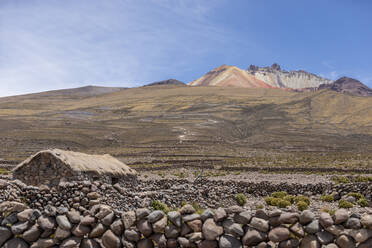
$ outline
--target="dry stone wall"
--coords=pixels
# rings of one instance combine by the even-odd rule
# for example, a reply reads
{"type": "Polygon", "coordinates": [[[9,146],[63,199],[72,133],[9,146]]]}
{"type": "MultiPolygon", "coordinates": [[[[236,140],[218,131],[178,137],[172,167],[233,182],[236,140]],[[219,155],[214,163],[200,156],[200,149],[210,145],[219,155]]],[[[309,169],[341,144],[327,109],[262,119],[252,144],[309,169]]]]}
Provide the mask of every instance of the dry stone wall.
{"type": "Polygon", "coordinates": [[[41,211],[37,209],[31,209],[19,202],[1,202],[0,207],[0,246],[5,248],[50,247],[95,247],[116,248],[125,247],[132,248],[137,247],[141,248],[164,247],[174,248],[179,247],[188,247],[211,248],[215,247],[228,248],[251,247],[263,248],[270,247],[303,247],[350,248],[348,247],[368,248],[372,247],[372,215],[359,216],[343,210],[337,210],[333,217],[327,213],[322,213],[317,217],[309,209],[302,212],[283,212],[277,209],[269,212],[262,210],[248,211],[238,206],[233,206],[228,208],[208,209],[199,214],[191,205],[185,205],[177,211],[164,212],[160,210],[152,210],[145,208],[138,208],[134,210],[122,212],[105,205],[98,204],[93,206],[88,210],[80,211],[74,208],[57,207],[49,206],[41,211]]]}

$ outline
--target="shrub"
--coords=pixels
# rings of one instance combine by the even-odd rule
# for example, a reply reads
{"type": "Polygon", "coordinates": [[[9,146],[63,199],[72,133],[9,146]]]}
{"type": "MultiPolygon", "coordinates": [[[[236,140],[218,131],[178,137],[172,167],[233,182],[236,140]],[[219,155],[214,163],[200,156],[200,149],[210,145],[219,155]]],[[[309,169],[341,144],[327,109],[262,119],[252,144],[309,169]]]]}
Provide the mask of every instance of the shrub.
{"type": "Polygon", "coordinates": [[[279,192],[273,192],[271,195],[271,197],[278,198],[283,198],[288,195],[287,194],[285,191],[281,191],[279,192]]]}
{"type": "Polygon", "coordinates": [[[272,205],[272,202],[274,198],[272,197],[265,197],[265,199],[264,199],[266,204],[268,205],[272,205]]]}
{"type": "Polygon", "coordinates": [[[192,205],[195,210],[197,214],[201,215],[204,211],[205,210],[196,203],[194,202],[193,201],[192,205]]]}
{"type": "Polygon", "coordinates": [[[285,207],[291,206],[291,202],[284,200],[280,199],[282,200],[279,200],[278,207],[283,208],[287,208],[285,207]]]}
{"type": "Polygon", "coordinates": [[[334,200],[334,196],[330,194],[331,195],[322,195],[320,198],[320,200],[327,202],[333,202],[334,200]]]}
{"type": "Polygon", "coordinates": [[[357,200],[359,200],[365,197],[360,193],[351,192],[347,194],[347,196],[351,196],[355,198],[357,200]]]}
{"type": "Polygon", "coordinates": [[[283,199],[290,202],[292,205],[294,202],[295,196],[289,195],[288,195],[283,198],[283,199]]]}
{"type": "Polygon", "coordinates": [[[310,201],[309,197],[300,195],[301,196],[297,196],[294,198],[294,202],[297,203],[301,201],[303,201],[309,205],[310,205],[310,201]]]}
{"type": "Polygon", "coordinates": [[[339,177],[335,177],[331,179],[337,184],[346,183],[350,183],[350,181],[347,177],[343,176],[337,176],[339,177]]]}
{"type": "Polygon", "coordinates": [[[166,213],[168,213],[170,211],[166,204],[161,202],[157,200],[155,200],[152,202],[152,206],[154,210],[160,210],[166,213]]]}
{"type": "Polygon", "coordinates": [[[305,202],[304,201],[300,201],[296,203],[296,205],[298,209],[298,210],[303,211],[307,209],[308,209],[309,205],[305,202]]]}
{"type": "Polygon", "coordinates": [[[359,206],[364,207],[368,207],[369,205],[368,201],[363,197],[364,198],[359,199],[357,202],[359,206]]]}
{"type": "Polygon", "coordinates": [[[261,204],[258,204],[256,207],[256,209],[263,209],[265,207],[261,204]]]}
{"type": "Polygon", "coordinates": [[[235,199],[240,206],[244,206],[247,202],[247,200],[244,194],[240,193],[236,195],[235,194],[235,199]]]}
{"type": "Polygon", "coordinates": [[[345,200],[341,199],[338,204],[339,207],[342,208],[352,208],[353,206],[353,204],[352,203],[345,200]]]}

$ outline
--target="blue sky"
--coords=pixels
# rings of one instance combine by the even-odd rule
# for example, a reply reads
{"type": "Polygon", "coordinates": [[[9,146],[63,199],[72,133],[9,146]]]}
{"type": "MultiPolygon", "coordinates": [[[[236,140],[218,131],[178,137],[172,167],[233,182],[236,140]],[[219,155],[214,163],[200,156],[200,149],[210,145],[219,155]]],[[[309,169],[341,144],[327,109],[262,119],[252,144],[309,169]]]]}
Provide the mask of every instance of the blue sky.
{"type": "Polygon", "coordinates": [[[186,82],[196,79],[213,68],[223,64],[235,65],[243,69],[252,64],[264,66],[277,62],[286,70],[294,70],[303,69],[333,79],[346,75],[357,79],[372,87],[372,1],[366,0],[280,0],[98,0],[0,0],[0,96],[55,89],[94,85],[132,87],[155,81],[173,78],[186,82]]]}

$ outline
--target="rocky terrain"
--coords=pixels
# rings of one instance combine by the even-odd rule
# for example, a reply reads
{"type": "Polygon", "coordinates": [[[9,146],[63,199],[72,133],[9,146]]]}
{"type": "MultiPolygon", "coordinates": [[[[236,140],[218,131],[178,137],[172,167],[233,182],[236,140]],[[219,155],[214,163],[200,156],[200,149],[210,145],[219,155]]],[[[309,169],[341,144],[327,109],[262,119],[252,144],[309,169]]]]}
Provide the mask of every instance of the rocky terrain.
{"type": "Polygon", "coordinates": [[[320,77],[314,74],[307,72],[303,70],[293,71],[288,71],[282,70],[278,64],[274,64],[270,67],[260,67],[252,65],[246,70],[252,75],[258,79],[261,80],[274,87],[282,88],[301,89],[306,88],[317,87],[322,84],[326,85],[332,83],[332,80],[320,77]]]}
{"type": "MultiPolygon", "coordinates": [[[[291,208],[278,209],[274,208],[261,209],[235,205],[203,209],[197,206],[179,204],[170,209],[158,200],[152,201],[152,204],[136,203],[144,197],[150,197],[150,195],[137,195],[133,198],[133,185],[109,185],[98,182],[82,182],[60,183],[57,188],[35,187],[25,185],[19,181],[0,180],[0,246],[7,248],[20,247],[103,247],[107,248],[134,247],[146,248],[159,247],[219,247],[223,248],[248,247],[319,247],[336,248],[351,247],[366,248],[372,245],[372,212],[361,213],[340,209],[332,213],[307,210],[300,212],[291,208]]],[[[185,195],[177,197],[187,200],[187,188],[190,183],[183,181],[177,186],[177,182],[159,182],[172,188],[170,192],[177,191],[176,187],[181,188],[185,195]]],[[[220,187],[213,181],[214,187],[205,188],[207,195],[211,189],[217,188],[216,193],[220,193],[219,198],[223,199],[227,192],[220,192],[220,187]]],[[[163,196],[167,191],[158,189],[152,194],[157,194],[156,199],[166,200],[163,196]]],[[[248,185],[235,185],[230,184],[229,189],[249,189],[248,185]]],[[[198,195],[193,188],[193,199],[199,201],[198,195]]],[[[140,182],[137,189],[146,186],[140,182]]],[[[203,181],[198,187],[209,183],[203,181]]],[[[299,190],[294,186],[293,191],[299,190]]],[[[145,182],[149,188],[150,183],[145,182]]],[[[360,187],[355,185],[354,189],[360,187]]]]}
{"type": "Polygon", "coordinates": [[[169,80],[165,80],[151,83],[144,85],[147,86],[153,86],[166,85],[170,85],[185,86],[185,83],[182,82],[178,80],[174,79],[167,79],[169,80]]]}

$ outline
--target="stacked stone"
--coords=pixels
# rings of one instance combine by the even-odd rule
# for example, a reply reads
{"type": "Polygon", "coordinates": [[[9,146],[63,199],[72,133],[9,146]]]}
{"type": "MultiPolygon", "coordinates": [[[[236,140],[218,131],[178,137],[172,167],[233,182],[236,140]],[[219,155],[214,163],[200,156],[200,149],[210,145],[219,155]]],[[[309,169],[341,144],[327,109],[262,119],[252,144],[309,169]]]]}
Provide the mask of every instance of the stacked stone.
{"type": "Polygon", "coordinates": [[[0,247],[9,248],[60,247],[64,248],[77,247],[133,248],[135,247],[144,248],[161,247],[165,248],[188,247],[208,248],[219,247],[224,248],[255,247],[259,248],[273,247],[288,248],[292,247],[313,248],[321,247],[332,248],[347,248],[351,247],[366,248],[372,247],[372,215],[359,216],[355,214],[351,214],[344,210],[337,210],[333,217],[324,212],[317,217],[309,209],[300,213],[294,212],[283,212],[277,209],[269,212],[262,210],[252,212],[238,206],[233,206],[228,208],[208,209],[198,214],[193,207],[187,204],[177,211],[165,212],[158,210],[150,210],[146,208],[139,208],[135,210],[122,212],[105,205],[97,204],[93,206],[88,210],[60,207],[47,207],[42,211],[28,208],[24,204],[16,202],[2,202],[0,206],[0,247]]]}

